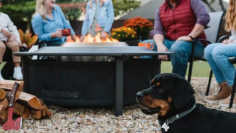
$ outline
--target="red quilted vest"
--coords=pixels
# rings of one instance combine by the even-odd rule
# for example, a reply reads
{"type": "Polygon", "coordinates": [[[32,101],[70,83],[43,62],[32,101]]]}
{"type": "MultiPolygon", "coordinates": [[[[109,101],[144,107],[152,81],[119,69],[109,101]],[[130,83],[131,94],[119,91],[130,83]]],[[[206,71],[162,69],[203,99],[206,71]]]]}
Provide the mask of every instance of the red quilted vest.
{"type": "MultiPolygon", "coordinates": [[[[191,7],[191,0],[179,0],[173,10],[169,4],[168,4],[167,0],[166,0],[164,4],[160,7],[160,16],[163,27],[166,33],[165,37],[170,40],[175,40],[182,36],[186,36],[191,33],[195,25],[197,20],[195,15],[191,7]]],[[[203,32],[198,38],[206,39],[205,33],[203,32]]]]}

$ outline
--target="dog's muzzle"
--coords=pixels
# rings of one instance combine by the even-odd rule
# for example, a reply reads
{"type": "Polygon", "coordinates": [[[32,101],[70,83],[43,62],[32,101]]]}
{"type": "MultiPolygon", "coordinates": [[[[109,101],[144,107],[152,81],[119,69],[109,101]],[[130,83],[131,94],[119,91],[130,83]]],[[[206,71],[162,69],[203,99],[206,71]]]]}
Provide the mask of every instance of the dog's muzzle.
{"type": "Polygon", "coordinates": [[[152,108],[144,106],[142,102],[144,96],[143,93],[139,92],[136,94],[136,98],[138,105],[139,103],[139,106],[144,113],[149,114],[158,113],[161,109],[161,107],[152,108]]]}
{"type": "Polygon", "coordinates": [[[136,94],[136,97],[137,103],[141,104],[142,100],[144,96],[143,93],[139,92],[136,94]]]}

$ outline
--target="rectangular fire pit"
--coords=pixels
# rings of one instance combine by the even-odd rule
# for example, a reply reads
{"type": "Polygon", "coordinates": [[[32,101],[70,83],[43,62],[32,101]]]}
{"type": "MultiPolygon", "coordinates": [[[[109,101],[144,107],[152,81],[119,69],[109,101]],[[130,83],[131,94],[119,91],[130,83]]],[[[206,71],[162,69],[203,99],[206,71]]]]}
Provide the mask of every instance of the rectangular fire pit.
{"type": "Polygon", "coordinates": [[[155,75],[160,73],[160,60],[154,58],[152,59],[137,59],[127,58],[132,56],[147,55],[157,56],[161,54],[168,55],[172,54],[171,52],[157,53],[159,52],[152,51],[143,47],[45,47],[31,53],[23,52],[14,53],[15,55],[22,56],[25,87],[24,85],[24,91],[35,95],[44,100],[45,103],[49,104],[65,106],[114,106],[116,116],[123,114],[123,105],[134,104],[135,103],[135,94],[142,89],[149,87],[149,82],[155,75]],[[51,56],[113,56],[116,61],[108,62],[74,62],[70,61],[66,62],[59,61],[33,60],[27,57],[35,55],[40,56],[44,55],[51,56]]]}

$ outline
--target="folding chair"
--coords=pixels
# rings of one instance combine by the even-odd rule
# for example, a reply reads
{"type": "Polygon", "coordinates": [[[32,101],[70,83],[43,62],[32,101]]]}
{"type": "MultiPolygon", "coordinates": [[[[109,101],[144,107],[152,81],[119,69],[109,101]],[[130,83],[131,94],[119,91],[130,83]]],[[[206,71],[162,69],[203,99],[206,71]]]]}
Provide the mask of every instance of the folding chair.
{"type": "MultiPolygon", "coordinates": [[[[204,56],[200,58],[197,58],[193,56],[194,54],[195,45],[197,41],[200,41],[205,42],[209,44],[210,44],[217,41],[217,39],[219,32],[219,31],[221,24],[223,15],[224,17],[224,12],[211,12],[210,14],[209,12],[210,18],[210,22],[208,23],[208,27],[209,28],[205,29],[205,33],[207,38],[207,40],[201,39],[195,39],[193,42],[192,47],[192,51],[189,61],[190,65],[189,63],[188,81],[190,84],[191,80],[192,70],[193,65],[193,61],[196,60],[201,60],[206,61],[206,60],[204,56]]],[[[212,74],[210,74],[210,77],[212,77],[212,74]]],[[[209,88],[209,84],[208,82],[208,86],[209,88]]],[[[210,78],[209,81],[210,83],[210,78]]]]}

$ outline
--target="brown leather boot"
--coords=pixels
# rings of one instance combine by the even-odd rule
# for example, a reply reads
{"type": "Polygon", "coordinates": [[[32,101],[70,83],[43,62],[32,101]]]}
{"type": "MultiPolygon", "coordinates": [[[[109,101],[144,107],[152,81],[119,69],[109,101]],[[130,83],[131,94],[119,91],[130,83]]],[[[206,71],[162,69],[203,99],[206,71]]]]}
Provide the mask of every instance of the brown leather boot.
{"type": "Polygon", "coordinates": [[[209,103],[216,103],[220,101],[225,99],[231,95],[232,90],[232,86],[228,86],[227,82],[223,82],[219,84],[220,89],[218,93],[214,95],[210,95],[205,97],[204,100],[205,101],[209,103]]]}
{"type": "MultiPolygon", "coordinates": [[[[221,101],[220,101],[218,105],[221,107],[229,107],[229,103],[230,103],[231,96],[229,96],[229,97],[221,101]]],[[[233,105],[231,106],[236,107],[236,96],[235,96],[233,101],[233,105]]]]}

